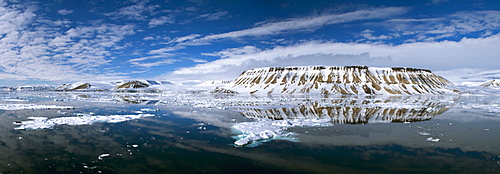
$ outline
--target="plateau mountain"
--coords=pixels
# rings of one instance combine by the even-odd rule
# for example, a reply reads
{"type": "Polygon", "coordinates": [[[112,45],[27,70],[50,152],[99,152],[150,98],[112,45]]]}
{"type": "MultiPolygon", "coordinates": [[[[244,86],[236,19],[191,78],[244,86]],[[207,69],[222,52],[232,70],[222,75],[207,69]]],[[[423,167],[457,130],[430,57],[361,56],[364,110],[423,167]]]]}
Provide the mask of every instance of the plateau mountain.
{"type": "Polygon", "coordinates": [[[380,68],[361,66],[304,66],[300,67],[271,67],[251,69],[243,72],[236,79],[222,87],[213,91],[231,91],[239,93],[262,94],[343,94],[351,95],[360,94],[373,94],[377,95],[381,94],[400,95],[427,94],[439,94],[456,93],[458,92],[453,83],[440,76],[433,74],[430,70],[404,67],[380,68]]]}

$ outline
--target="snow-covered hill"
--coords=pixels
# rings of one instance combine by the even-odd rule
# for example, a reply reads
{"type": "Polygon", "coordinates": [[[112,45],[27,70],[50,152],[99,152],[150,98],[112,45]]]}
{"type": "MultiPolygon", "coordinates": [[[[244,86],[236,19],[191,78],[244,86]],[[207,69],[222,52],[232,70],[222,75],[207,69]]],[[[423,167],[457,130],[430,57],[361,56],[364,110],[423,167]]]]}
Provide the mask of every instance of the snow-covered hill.
{"type": "Polygon", "coordinates": [[[433,74],[430,70],[410,68],[378,68],[362,66],[347,66],[343,67],[327,66],[307,66],[303,67],[278,67],[258,68],[245,71],[239,77],[222,88],[240,93],[263,94],[295,94],[306,93],[329,94],[393,94],[397,95],[401,94],[405,95],[416,94],[437,94],[454,93],[458,92],[452,83],[440,76],[433,74]]]}
{"type": "Polygon", "coordinates": [[[108,82],[104,81],[94,82],[79,82],[60,85],[56,90],[63,91],[102,91],[113,90],[117,91],[124,90],[140,90],[157,89],[162,88],[166,85],[171,85],[172,83],[166,81],[144,80],[126,80],[122,81],[114,81],[108,82]]]}
{"type": "Polygon", "coordinates": [[[92,86],[88,83],[76,82],[78,83],[72,83],[64,84],[56,88],[56,90],[72,91],[73,90],[86,90],[90,88],[92,86]]]}
{"type": "Polygon", "coordinates": [[[492,79],[494,80],[489,80],[480,85],[482,87],[487,87],[500,88],[500,79],[492,79]]]}

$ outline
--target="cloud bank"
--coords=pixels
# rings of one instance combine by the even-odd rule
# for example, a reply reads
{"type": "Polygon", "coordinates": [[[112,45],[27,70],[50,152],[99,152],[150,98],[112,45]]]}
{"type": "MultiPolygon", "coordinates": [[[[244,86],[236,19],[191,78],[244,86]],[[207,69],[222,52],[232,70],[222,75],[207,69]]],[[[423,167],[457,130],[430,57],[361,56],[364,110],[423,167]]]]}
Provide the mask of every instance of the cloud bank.
{"type": "Polygon", "coordinates": [[[265,50],[261,50],[251,46],[229,49],[219,52],[206,54],[221,57],[221,59],[197,65],[193,67],[179,69],[166,76],[166,78],[179,80],[188,79],[194,79],[202,81],[205,79],[232,80],[245,70],[253,68],[272,66],[306,66],[315,65],[338,66],[354,65],[381,66],[399,66],[421,68],[433,70],[442,70],[464,68],[488,68],[492,69],[497,68],[500,63],[500,59],[498,59],[498,46],[500,43],[500,34],[495,35],[483,38],[464,38],[458,41],[424,42],[407,43],[399,45],[350,43],[324,42],[313,41],[289,46],[280,46],[265,50]]]}
{"type": "MultiPolygon", "coordinates": [[[[80,25],[76,27],[69,27],[74,22],[62,20],[49,20],[36,14],[37,8],[28,4],[14,4],[0,3],[0,80],[25,80],[34,79],[50,81],[71,81],[92,78],[123,78],[123,76],[117,76],[109,75],[105,72],[96,72],[98,67],[109,64],[111,60],[112,50],[120,50],[124,48],[120,43],[125,37],[134,34],[135,25],[118,25],[98,22],[80,25]]],[[[58,13],[65,15],[71,14],[72,10],[59,10],[58,13]]]]}

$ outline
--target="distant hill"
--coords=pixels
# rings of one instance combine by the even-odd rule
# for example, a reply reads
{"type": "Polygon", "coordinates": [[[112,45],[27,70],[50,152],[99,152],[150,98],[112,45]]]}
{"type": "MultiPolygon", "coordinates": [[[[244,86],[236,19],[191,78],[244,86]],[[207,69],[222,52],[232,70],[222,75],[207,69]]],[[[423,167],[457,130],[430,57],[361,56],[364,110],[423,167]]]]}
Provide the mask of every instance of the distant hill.
{"type": "Polygon", "coordinates": [[[108,82],[104,81],[96,82],[79,82],[64,84],[56,88],[56,90],[61,91],[106,91],[111,90],[115,91],[128,90],[150,90],[156,87],[167,85],[171,85],[172,83],[166,81],[144,80],[131,80],[129,81],[114,81],[108,82]]]}
{"type": "Polygon", "coordinates": [[[493,80],[489,80],[480,85],[482,87],[487,87],[500,88],[500,79],[491,79],[493,80]]]}

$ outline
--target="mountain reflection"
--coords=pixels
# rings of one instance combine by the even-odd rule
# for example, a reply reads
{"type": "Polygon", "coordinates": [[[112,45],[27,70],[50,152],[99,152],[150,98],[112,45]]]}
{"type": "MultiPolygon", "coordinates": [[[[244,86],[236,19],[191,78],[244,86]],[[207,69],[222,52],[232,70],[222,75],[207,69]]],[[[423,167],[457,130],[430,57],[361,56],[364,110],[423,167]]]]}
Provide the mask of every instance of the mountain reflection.
{"type": "Polygon", "coordinates": [[[356,124],[379,123],[393,123],[416,122],[428,120],[435,116],[440,114],[446,111],[452,107],[457,99],[456,97],[434,96],[406,96],[378,97],[369,96],[369,97],[324,98],[318,99],[307,99],[292,101],[286,105],[262,106],[234,106],[233,109],[240,112],[244,117],[256,119],[262,119],[262,118],[275,120],[294,119],[310,119],[319,118],[323,119],[329,117],[332,123],[341,124],[356,124]]]}

